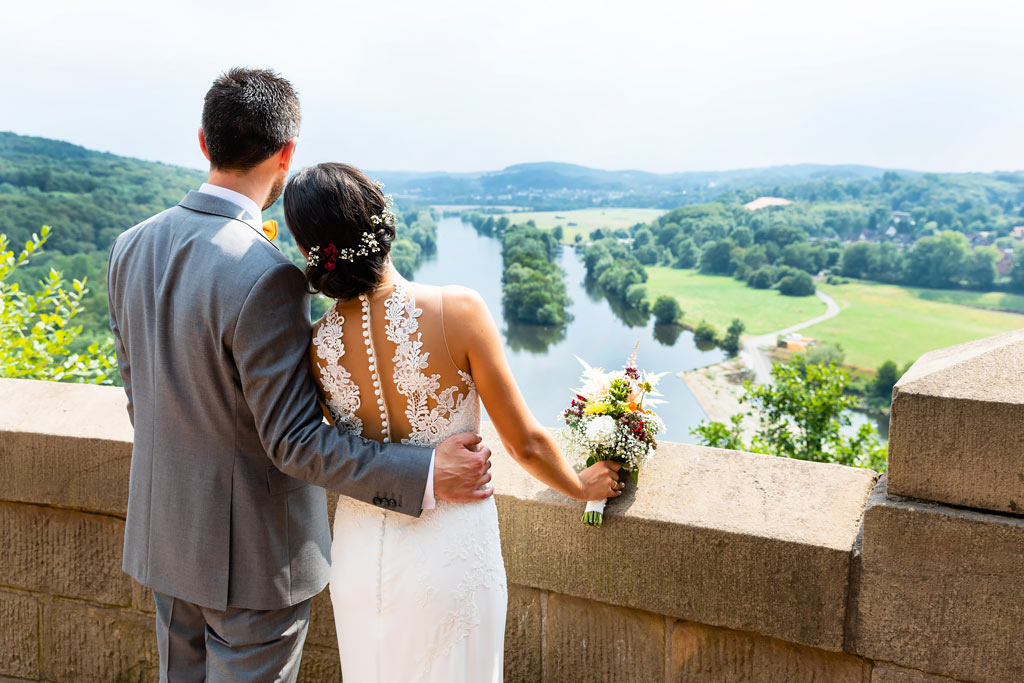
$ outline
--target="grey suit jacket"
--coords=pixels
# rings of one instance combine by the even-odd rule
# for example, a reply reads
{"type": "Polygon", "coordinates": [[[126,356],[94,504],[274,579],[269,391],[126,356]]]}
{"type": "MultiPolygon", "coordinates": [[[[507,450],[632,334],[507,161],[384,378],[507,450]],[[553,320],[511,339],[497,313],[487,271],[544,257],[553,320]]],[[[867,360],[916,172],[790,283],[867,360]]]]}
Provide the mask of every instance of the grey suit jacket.
{"type": "Polygon", "coordinates": [[[303,601],[321,591],[328,581],[330,538],[324,488],[408,514],[420,515],[431,450],[362,440],[323,423],[316,388],[308,368],[311,327],[303,274],[264,237],[255,218],[229,201],[192,191],[180,203],[119,235],[111,251],[108,278],[111,324],[134,432],[124,550],[123,569],[142,584],[168,595],[211,608],[277,609],[303,601]]]}

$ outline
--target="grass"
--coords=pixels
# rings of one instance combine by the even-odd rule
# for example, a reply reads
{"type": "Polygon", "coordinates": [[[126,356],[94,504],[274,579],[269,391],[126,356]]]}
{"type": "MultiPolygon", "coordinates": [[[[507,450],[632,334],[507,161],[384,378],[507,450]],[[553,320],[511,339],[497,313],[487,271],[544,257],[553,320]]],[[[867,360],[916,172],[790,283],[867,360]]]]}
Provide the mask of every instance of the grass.
{"type": "Polygon", "coordinates": [[[608,228],[612,230],[629,228],[638,223],[648,223],[666,212],[658,209],[612,208],[593,208],[561,211],[515,212],[507,214],[510,220],[515,223],[521,223],[532,219],[540,229],[551,229],[562,224],[564,232],[563,243],[572,244],[577,233],[587,240],[591,231],[600,228],[608,228]]]}
{"type": "Polygon", "coordinates": [[[740,318],[746,324],[746,334],[759,335],[778,330],[825,313],[826,305],[816,297],[786,297],[773,290],[759,290],[751,288],[731,277],[704,275],[697,271],[648,266],[649,279],[647,283],[648,297],[652,303],[661,295],[675,296],[684,311],[683,321],[689,325],[695,325],[705,319],[723,333],[733,318],[740,318]]]}
{"type": "Polygon", "coordinates": [[[901,367],[925,352],[1024,327],[1024,315],[988,310],[978,307],[988,305],[1024,309],[1024,297],[999,293],[980,293],[940,290],[925,290],[862,282],[854,282],[846,285],[822,285],[820,289],[834,298],[842,310],[837,317],[806,329],[801,333],[827,343],[840,343],[845,352],[847,364],[873,370],[886,360],[893,360],[901,367]]]}
{"type": "Polygon", "coordinates": [[[940,290],[907,288],[913,296],[923,300],[955,304],[998,311],[1007,311],[1024,313],[1024,296],[1003,292],[977,292],[953,290],[940,290]]]}

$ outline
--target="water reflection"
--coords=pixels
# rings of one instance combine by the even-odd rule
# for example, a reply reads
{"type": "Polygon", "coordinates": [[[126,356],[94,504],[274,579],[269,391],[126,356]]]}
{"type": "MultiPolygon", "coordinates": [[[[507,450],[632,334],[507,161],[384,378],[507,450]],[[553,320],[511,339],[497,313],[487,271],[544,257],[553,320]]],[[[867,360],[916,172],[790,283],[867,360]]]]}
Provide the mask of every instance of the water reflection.
{"type": "Polygon", "coordinates": [[[672,441],[694,442],[687,430],[706,417],[684,382],[674,373],[718,362],[726,355],[715,347],[700,349],[694,343],[692,332],[684,329],[668,330],[654,324],[650,317],[634,316],[610,302],[599,291],[586,287],[584,263],[571,247],[565,247],[559,263],[567,272],[566,281],[573,320],[563,328],[507,324],[502,313],[500,283],[502,268],[500,241],[479,235],[470,226],[454,216],[438,221],[438,253],[418,269],[415,279],[426,284],[460,284],[474,288],[482,295],[504,335],[506,354],[525,398],[538,419],[545,425],[559,426],[560,416],[577,384],[581,368],[574,356],[579,356],[592,365],[611,369],[621,367],[639,340],[639,365],[650,372],[670,372],[662,381],[661,390],[668,402],[660,411],[668,426],[665,438],[672,441]]]}
{"type": "Polygon", "coordinates": [[[509,322],[505,334],[506,343],[509,348],[516,351],[525,351],[535,354],[544,354],[548,352],[549,347],[562,341],[566,338],[567,325],[555,326],[533,325],[509,322]]]}
{"type": "Polygon", "coordinates": [[[656,323],[653,328],[653,335],[654,339],[664,346],[670,347],[675,345],[684,329],[681,325],[673,324],[658,324],[656,323]]]}

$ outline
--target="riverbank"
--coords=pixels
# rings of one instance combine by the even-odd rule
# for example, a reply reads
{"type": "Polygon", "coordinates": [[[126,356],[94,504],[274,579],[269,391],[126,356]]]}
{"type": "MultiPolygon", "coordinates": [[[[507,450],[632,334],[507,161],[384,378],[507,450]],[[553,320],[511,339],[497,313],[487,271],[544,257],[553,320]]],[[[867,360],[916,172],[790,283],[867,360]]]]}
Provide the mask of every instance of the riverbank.
{"type": "MultiPolygon", "coordinates": [[[[752,379],[753,374],[738,357],[705,367],[677,373],[678,377],[684,381],[707,416],[708,420],[729,424],[732,415],[750,410],[749,406],[742,404],[740,399],[744,392],[743,380],[752,379]]],[[[757,429],[757,420],[752,416],[746,416],[741,423],[743,439],[748,442],[757,429]]]]}

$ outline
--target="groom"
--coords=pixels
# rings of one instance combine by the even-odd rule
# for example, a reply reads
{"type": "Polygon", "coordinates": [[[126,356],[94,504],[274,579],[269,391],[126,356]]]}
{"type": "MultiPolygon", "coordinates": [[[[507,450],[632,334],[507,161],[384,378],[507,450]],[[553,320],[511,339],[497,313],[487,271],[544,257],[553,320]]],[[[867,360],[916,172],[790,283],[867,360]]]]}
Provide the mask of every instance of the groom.
{"type": "Polygon", "coordinates": [[[366,441],[324,424],[307,358],[311,329],[303,275],[261,232],[261,213],[280,195],[291,163],[300,123],[299,101],[287,80],[267,70],[232,69],[217,79],[205,97],[198,143],[210,163],[209,181],[173,207],[122,233],[112,247],[108,276],[110,317],[134,435],[122,569],[154,592],[161,681],[295,681],[308,624],[310,601],[328,582],[330,539],[324,488],[415,517],[435,500],[466,501],[488,497],[489,451],[474,434],[452,437],[435,450],[366,441]]]}

